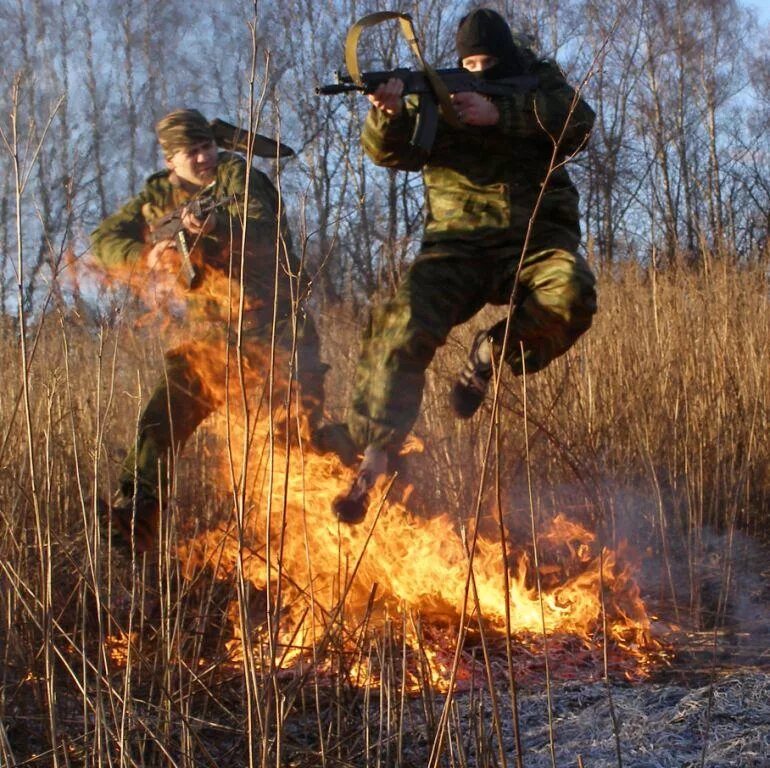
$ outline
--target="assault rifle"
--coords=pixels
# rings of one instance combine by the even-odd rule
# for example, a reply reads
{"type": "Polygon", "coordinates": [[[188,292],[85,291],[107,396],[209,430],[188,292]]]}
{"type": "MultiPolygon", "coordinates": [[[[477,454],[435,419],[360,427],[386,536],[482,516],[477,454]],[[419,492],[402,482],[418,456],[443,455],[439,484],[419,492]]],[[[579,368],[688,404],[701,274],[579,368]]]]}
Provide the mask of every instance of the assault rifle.
{"type": "Polygon", "coordinates": [[[476,92],[489,97],[508,96],[533,90],[538,86],[539,81],[537,77],[529,75],[514,76],[495,80],[485,80],[462,68],[433,69],[431,75],[423,71],[398,68],[388,71],[360,72],[360,84],[338,71],[336,83],[319,86],[315,92],[320,95],[333,95],[352,92],[371,94],[382,84],[393,78],[400,79],[404,84],[403,95],[416,94],[420,97],[417,118],[410,141],[411,145],[427,152],[431,149],[438,126],[439,106],[446,113],[447,106],[445,102],[447,93],[476,92]],[[438,94],[433,82],[432,74],[440,81],[439,88],[445,89],[445,94],[438,94]]]}
{"type": "Polygon", "coordinates": [[[153,244],[169,239],[182,257],[182,277],[185,284],[188,289],[195,287],[198,276],[196,269],[190,258],[190,245],[188,241],[189,234],[185,229],[183,223],[183,215],[190,214],[202,222],[219,208],[229,205],[236,198],[232,196],[217,198],[210,194],[205,194],[194,199],[188,203],[161,217],[149,223],[151,239],[153,244]]]}

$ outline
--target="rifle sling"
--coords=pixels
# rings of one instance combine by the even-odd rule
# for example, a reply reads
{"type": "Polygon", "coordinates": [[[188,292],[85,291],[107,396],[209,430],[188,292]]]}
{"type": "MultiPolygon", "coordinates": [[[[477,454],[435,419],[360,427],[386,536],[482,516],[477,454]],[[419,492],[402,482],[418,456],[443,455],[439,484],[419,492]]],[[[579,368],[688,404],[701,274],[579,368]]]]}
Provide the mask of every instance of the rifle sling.
{"type": "Polygon", "coordinates": [[[398,19],[401,31],[429,81],[436,97],[444,120],[457,129],[463,129],[464,125],[459,120],[452,105],[449,93],[443,82],[432,67],[424,60],[410,14],[391,11],[383,11],[366,15],[354,23],[348,31],[345,43],[345,58],[347,70],[355,84],[359,86],[363,86],[358,59],[358,44],[361,33],[365,29],[393,19],[398,19]]]}

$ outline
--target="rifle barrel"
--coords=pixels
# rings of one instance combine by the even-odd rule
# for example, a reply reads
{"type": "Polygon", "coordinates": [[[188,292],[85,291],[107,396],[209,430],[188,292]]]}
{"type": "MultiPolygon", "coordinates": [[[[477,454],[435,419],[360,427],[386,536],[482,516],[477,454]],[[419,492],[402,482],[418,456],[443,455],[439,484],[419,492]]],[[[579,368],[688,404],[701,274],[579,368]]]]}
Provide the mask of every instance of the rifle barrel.
{"type": "Polygon", "coordinates": [[[322,85],[316,88],[316,95],[334,95],[351,92],[365,92],[366,88],[362,86],[358,86],[351,82],[352,83],[342,83],[322,85]]]}

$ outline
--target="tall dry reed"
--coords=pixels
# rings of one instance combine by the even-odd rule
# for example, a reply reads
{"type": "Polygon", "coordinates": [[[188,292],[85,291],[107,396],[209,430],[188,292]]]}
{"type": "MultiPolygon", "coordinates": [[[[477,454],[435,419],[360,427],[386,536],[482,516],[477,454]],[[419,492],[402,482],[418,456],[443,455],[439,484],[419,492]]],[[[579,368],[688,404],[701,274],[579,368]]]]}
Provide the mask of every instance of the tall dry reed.
{"type": "MultiPolygon", "coordinates": [[[[45,765],[206,765],[289,760],[296,764],[404,765],[433,742],[442,704],[424,676],[417,696],[405,694],[400,671],[409,652],[397,625],[368,636],[365,623],[353,632],[360,663],[377,669],[381,687],[357,689],[342,642],[342,613],[323,646],[337,681],[331,686],[310,668],[284,678],[267,659],[258,662],[248,683],[252,712],[247,723],[245,678],[225,664],[237,580],[185,579],[171,553],[175,539],[223,513],[207,467],[210,451],[204,425],[185,452],[177,484],[182,509],[195,510],[194,518],[169,515],[161,557],[132,564],[109,546],[96,515],[95,497],[109,494],[161,355],[157,344],[113,328],[87,328],[70,317],[52,314],[45,318],[28,368],[32,432],[28,437],[19,402],[21,368],[16,327],[3,325],[0,358],[5,382],[0,398],[0,765],[15,765],[36,756],[45,765]],[[116,666],[110,654],[126,632],[137,638],[125,664],[116,666]],[[35,456],[36,500],[30,486],[29,455],[35,456]]],[[[763,268],[708,261],[708,268],[656,272],[625,264],[600,277],[600,310],[593,328],[566,357],[527,381],[530,472],[538,515],[564,509],[592,519],[608,538],[628,536],[659,559],[661,591],[681,608],[700,607],[701,565],[717,541],[733,547],[733,532],[765,535],[770,487],[768,429],[768,279],[763,268]]],[[[460,521],[468,515],[476,496],[486,414],[464,424],[451,419],[446,395],[472,329],[460,327],[434,361],[417,430],[425,451],[407,458],[403,469],[425,514],[452,510],[460,521]]],[[[494,477],[501,483],[499,499],[513,536],[527,537],[523,398],[520,380],[503,376],[499,449],[484,498],[487,509],[495,508],[494,477]]],[[[497,764],[501,753],[495,742],[513,717],[508,703],[494,701],[494,723],[485,722],[490,693],[481,690],[464,703],[453,702],[441,724],[456,766],[497,764]]],[[[338,307],[321,315],[333,413],[343,417],[360,324],[338,307]]],[[[240,594],[240,610],[259,628],[259,595],[240,594]]],[[[723,580],[739,550],[733,549],[721,560],[723,580]]]]}

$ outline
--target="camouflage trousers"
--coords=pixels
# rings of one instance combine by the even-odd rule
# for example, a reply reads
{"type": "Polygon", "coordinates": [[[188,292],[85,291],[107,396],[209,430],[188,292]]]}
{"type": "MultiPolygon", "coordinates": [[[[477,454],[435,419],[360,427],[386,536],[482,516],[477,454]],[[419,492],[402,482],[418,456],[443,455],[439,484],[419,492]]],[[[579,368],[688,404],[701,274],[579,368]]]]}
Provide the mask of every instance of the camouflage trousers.
{"type": "Polygon", "coordinates": [[[507,347],[503,355],[502,347],[505,319],[490,329],[497,359],[504,358],[515,374],[537,372],[568,350],[590,326],[596,309],[595,279],[585,259],[565,249],[547,249],[525,254],[517,280],[519,261],[514,247],[485,249],[464,244],[443,243],[424,248],[419,259],[408,269],[392,299],[372,310],[355,376],[352,407],[347,424],[358,447],[372,445],[396,452],[415,422],[419,412],[427,369],[438,347],[443,346],[451,329],[469,320],[486,305],[507,305],[515,289],[514,306],[507,347]]]}
{"type": "MultiPolygon", "coordinates": [[[[185,344],[166,352],[164,359],[164,370],[140,416],[134,447],[128,452],[120,478],[120,490],[124,497],[131,497],[138,486],[143,493],[160,499],[162,489],[168,485],[174,455],[181,449],[204,419],[214,412],[221,404],[221,398],[210,389],[185,344]]],[[[324,402],[324,376],[329,367],[320,360],[319,338],[312,318],[307,314],[298,323],[296,378],[299,384],[303,411],[307,414],[311,430],[321,421],[324,402]]],[[[253,357],[252,368],[264,359],[264,353],[260,358],[256,353],[271,342],[261,327],[245,335],[241,349],[247,364],[253,357]]],[[[288,348],[288,328],[282,327],[278,343],[288,348]]],[[[224,367],[224,359],[213,363],[224,367]]]]}

